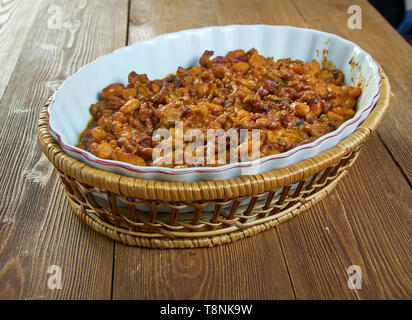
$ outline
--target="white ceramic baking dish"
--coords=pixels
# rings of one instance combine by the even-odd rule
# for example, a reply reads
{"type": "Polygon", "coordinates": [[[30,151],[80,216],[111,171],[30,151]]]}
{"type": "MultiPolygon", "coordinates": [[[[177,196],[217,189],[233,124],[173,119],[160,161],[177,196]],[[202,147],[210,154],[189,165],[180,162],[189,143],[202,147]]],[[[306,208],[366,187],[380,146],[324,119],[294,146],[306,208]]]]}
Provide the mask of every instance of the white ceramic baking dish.
{"type": "Polygon", "coordinates": [[[54,94],[48,110],[49,115],[50,131],[67,154],[93,167],[132,177],[169,181],[192,181],[228,179],[247,174],[261,173],[295,163],[320,153],[332,147],[352,133],[369,114],[379,97],[381,79],[379,75],[379,68],[370,55],[355,44],[335,35],[315,30],[282,26],[256,25],[233,25],[188,30],[162,35],[121,48],[90,63],[68,78],[54,94]],[[137,166],[118,161],[101,159],[84,150],[76,147],[80,134],[87,124],[91,117],[89,110],[90,105],[98,101],[98,96],[102,89],[111,83],[118,82],[126,84],[129,72],[146,73],[150,79],[162,78],[171,73],[175,72],[178,66],[187,67],[197,64],[204,50],[213,50],[216,55],[225,55],[228,51],[240,48],[246,50],[256,48],[261,55],[274,57],[274,59],[289,58],[307,61],[314,59],[320,61],[326,58],[345,74],[345,83],[352,85],[361,83],[363,91],[358,101],[356,115],[334,131],[321,137],[315,141],[280,154],[265,157],[254,161],[228,164],[218,167],[201,167],[177,169],[137,166]]]}

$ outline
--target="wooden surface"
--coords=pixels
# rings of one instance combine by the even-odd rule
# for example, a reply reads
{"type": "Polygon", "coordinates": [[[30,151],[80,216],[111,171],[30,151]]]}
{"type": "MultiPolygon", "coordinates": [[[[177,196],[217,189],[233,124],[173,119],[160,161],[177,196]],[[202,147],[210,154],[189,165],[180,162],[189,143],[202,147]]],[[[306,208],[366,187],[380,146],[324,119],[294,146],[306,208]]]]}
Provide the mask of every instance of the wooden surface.
{"type": "Polygon", "coordinates": [[[114,1],[13,0],[0,2],[0,127],[0,298],[5,299],[412,299],[412,137],[410,133],[412,114],[412,49],[367,1],[300,0],[286,1],[264,0],[154,1],[146,0],[114,1]],[[229,245],[212,248],[188,250],[157,250],[129,247],[112,241],[91,230],[72,213],[56,174],[36,144],[35,125],[41,106],[64,79],[83,65],[119,47],[163,33],[190,28],[225,24],[267,24],[309,27],[337,34],[355,42],[374,56],[389,76],[393,93],[391,107],[380,128],[367,142],[353,168],[331,195],[309,210],[271,230],[229,245]],[[362,30],[352,30],[347,27],[348,7],[357,3],[362,9],[362,30]],[[48,267],[56,264],[62,268],[62,286],[60,290],[48,288],[48,267]],[[362,272],[362,289],[348,289],[348,268],[352,265],[360,265],[362,272]]]}

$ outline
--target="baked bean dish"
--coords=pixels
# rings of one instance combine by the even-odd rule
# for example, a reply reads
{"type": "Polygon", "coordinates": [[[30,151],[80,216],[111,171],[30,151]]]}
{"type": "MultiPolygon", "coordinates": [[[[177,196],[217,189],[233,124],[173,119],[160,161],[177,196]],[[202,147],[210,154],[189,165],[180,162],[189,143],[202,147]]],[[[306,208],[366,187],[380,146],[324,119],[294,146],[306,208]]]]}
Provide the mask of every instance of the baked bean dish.
{"type": "Polygon", "coordinates": [[[149,80],[146,74],[129,73],[127,87],[120,83],[112,83],[101,91],[101,100],[89,107],[92,118],[80,136],[78,147],[87,150],[99,158],[116,160],[140,166],[163,166],[173,168],[183,168],[197,166],[216,166],[227,163],[219,160],[228,160],[243,161],[239,155],[242,150],[247,150],[248,160],[284,152],[312,141],[336,129],[344,122],[354,116],[356,103],[362,91],[360,87],[345,85],[342,71],[322,68],[316,60],[306,62],[299,60],[266,58],[253,49],[246,52],[240,49],[228,52],[226,56],[218,56],[212,59],[213,51],[205,51],[199,61],[199,65],[188,68],[179,67],[176,72],[160,80],[149,80]],[[235,139],[240,143],[236,146],[229,140],[233,136],[240,137],[240,132],[247,130],[246,139],[235,139]],[[209,135],[209,132],[232,132],[221,140],[221,134],[209,135]],[[252,143],[257,144],[258,153],[251,157],[252,143]],[[161,148],[158,153],[159,146],[164,147],[168,142],[169,148],[161,148]],[[197,133],[188,135],[190,129],[197,133]],[[257,139],[253,132],[259,132],[257,139]]]}

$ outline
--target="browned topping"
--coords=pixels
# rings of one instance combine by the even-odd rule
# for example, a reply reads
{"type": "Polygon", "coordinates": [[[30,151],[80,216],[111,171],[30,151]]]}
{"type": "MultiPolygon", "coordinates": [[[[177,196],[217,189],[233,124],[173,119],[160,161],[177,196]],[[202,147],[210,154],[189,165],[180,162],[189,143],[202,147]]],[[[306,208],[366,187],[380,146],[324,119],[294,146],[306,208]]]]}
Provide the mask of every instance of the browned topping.
{"type": "MultiPolygon", "coordinates": [[[[145,74],[129,73],[128,86],[117,83],[112,84],[102,90],[100,101],[90,106],[90,112],[93,117],[85,131],[81,135],[78,146],[101,158],[117,160],[137,165],[161,165],[178,168],[200,165],[186,162],[179,164],[171,164],[153,163],[152,156],[153,148],[161,142],[153,139],[154,130],[162,128],[167,129],[174,138],[176,121],[181,121],[185,132],[191,128],[201,129],[206,140],[206,129],[260,129],[260,157],[284,152],[299,145],[314,141],[316,138],[335,130],[345,121],[353,117],[357,100],[362,91],[360,87],[344,86],[344,74],[338,70],[322,70],[316,60],[306,63],[299,60],[266,58],[258,54],[257,50],[252,49],[247,52],[240,49],[230,52],[225,56],[212,59],[213,51],[205,51],[199,61],[200,65],[186,69],[179,67],[176,73],[162,80],[149,80],[145,74]]],[[[229,157],[229,144],[226,149],[215,151],[229,157]]]]}

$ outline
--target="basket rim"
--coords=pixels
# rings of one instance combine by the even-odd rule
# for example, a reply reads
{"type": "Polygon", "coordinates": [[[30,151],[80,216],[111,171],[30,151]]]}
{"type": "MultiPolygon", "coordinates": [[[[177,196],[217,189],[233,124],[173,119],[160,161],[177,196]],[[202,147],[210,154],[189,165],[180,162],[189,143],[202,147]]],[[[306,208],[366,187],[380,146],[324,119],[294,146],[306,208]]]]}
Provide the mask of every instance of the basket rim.
{"type": "Polygon", "coordinates": [[[361,146],[362,144],[380,124],[389,107],[390,95],[390,86],[388,78],[378,63],[381,80],[380,96],[375,106],[363,123],[349,136],[330,149],[314,156],[291,165],[255,175],[244,176],[223,180],[211,180],[192,182],[178,182],[150,180],[125,176],[92,167],[66,154],[50,133],[47,111],[50,99],[46,103],[41,110],[37,124],[37,140],[43,152],[61,174],[67,175],[80,182],[116,193],[131,197],[137,197],[145,199],[155,199],[161,201],[189,201],[215,199],[220,199],[256,195],[308,178],[332,165],[336,164],[341,158],[361,146]]]}

